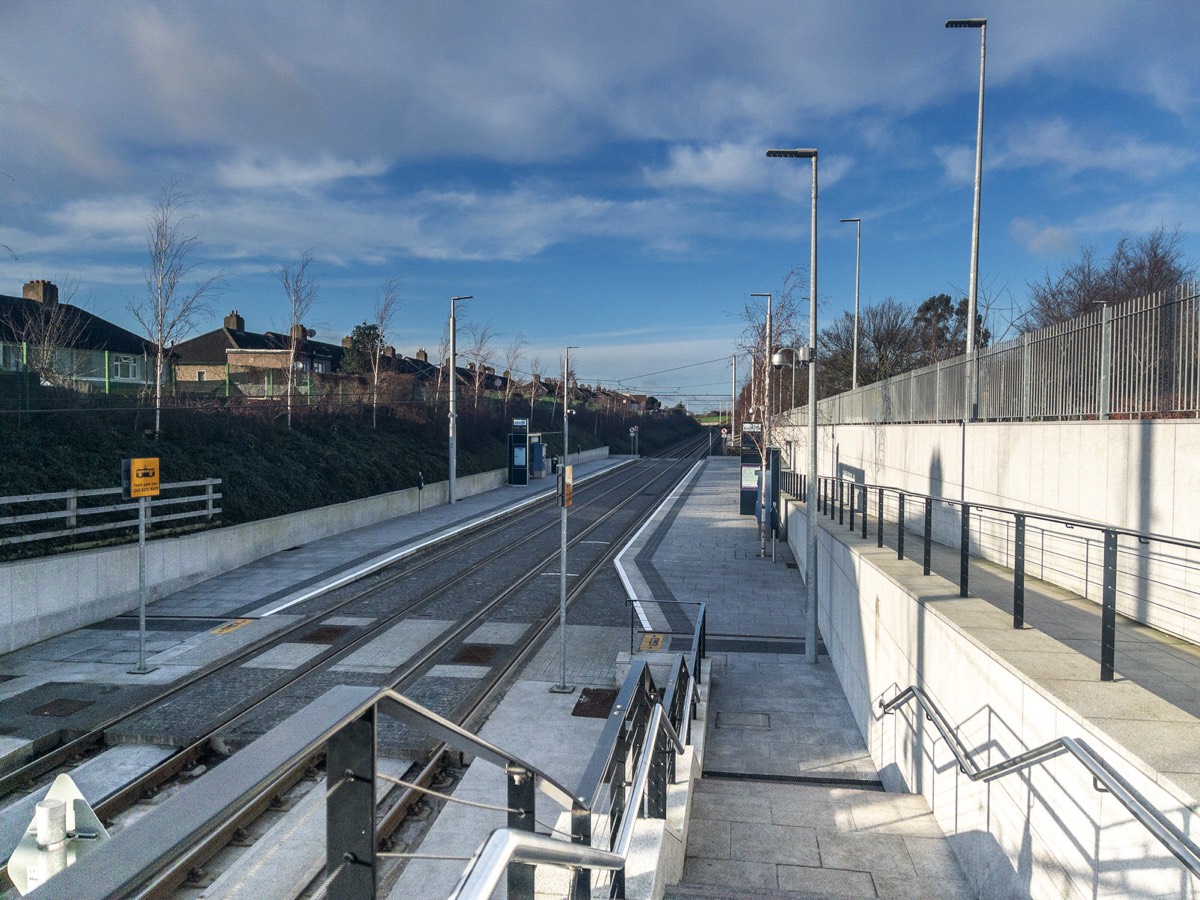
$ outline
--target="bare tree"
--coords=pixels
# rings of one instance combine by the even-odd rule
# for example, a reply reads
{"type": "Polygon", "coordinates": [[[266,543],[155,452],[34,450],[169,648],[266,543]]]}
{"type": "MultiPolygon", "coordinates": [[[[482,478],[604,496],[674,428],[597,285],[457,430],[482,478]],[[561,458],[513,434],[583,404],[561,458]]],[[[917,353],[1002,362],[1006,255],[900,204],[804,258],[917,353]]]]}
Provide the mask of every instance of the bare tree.
{"type": "MultiPolygon", "coordinates": [[[[746,407],[756,407],[764,413],[767,408],[767,399],[764,395],[766,380],[763,373],[770,362],[770,354],[766,349],[766,301],[762,298],[754,298],[746,303],[739,316],[745,323],[737,344],[738,349],[749,358],[752,388],[747,397],[746,407]]],[[[799,301],[806,298],[805,269],[797,266],[790,269],[784,278],[781,288],[772,298],[772,348],[797,345],[801,340],[802,329],[807,323],[807,308],[802,315],[799,301]]],[[[745,421],[751,421],[750,409],[746,408],[740,418],[745,421]]],[[[808,344],[805,336],[803,343],[808,344]]]]}
{"type": "Polygon", "coordinates": [[[540,354],[535,354],[530,361],[529,398],[530,396],[530,428],[534,428],[534,416],[535,406],[539,398],[540,383],[542,362],[540,354]]]}
{"type": "Polygon", "coordinates": [[[372,427],[377,427],[377,410],[382,361],[391,330],[399,306],[398,285],[396,279],[387,279],[382,287],[377,297],[373,311],[375,328],[374,345],[371,349],[371,360],[373,380],[372,389],[372,427]]]}
{"type": "Polygon", "coordinates": [[[524,349],[527,345],[527,341],[517,336],[506,347],[504,353],[505,367],[504,406],[504,415],[507,420],[510,400],[513,392],[517,370],[524,356],[524,349]]]}
{"type": "Polygon", "coordinates": [[[154,383],[155,412],[154,435],[157,440],[161,430],[162,389],[167,359],[174,346],[191,331],[197,318],[209,311],[207,300],[210,294],[224,287],[224,277],[218,274],[198,281],[189,288],[183,288],[182,283],[192,271],[191,255],[201,244],[198,235],[184,233],[184,227],[189,218],[181,212],[191,199],[173,182],[163,189],[147,220],[147,244],[151,264],[145,272],[147,295],[141,302],[130,301],[127,308],[141,326],[149,341],[155,346],[154,383]]]}
{"type": "Polygon", "coordinates": [[[308,270],[315,257],[310,252],[305,250],[295,262],[284,264],[275,273],[288,298],[290,317],[287,351],[287,389],[286,404],[288,429],[292,426],[293,395],[296,383],[297,361],[306,338],[310,335],[303,325],[303,321],[311,311],[317,297],[317,284],[314,276],[308,270]]]}
{"type": "Polygon", "coordinates": [[[1184,234],[1180,228],[1169,231],[1160,226],[1148,235],[1137,239],[1122,237],[1107,260],[1098,260],[1094,246],[1084,247],[1079,259],[1064,266],[1057,276],[1046,275],[1044,281],[1029,285],[1029,302],[1020,326],[1022,331],[1033,331],[1077,317],[1098,308],[1149,295],[1170,288],[1195,276],[1195,265],[1183,257],[1184,234]]]}
{"type": "Polygon", "coordinates": [[[434,399],[435,406],[441,403],[443,383],[449,388],[449,377],[454,377],[454,373],[450,371],[456,364],[449,359],[450,343],[449,322],[443,328],[442,335],[438,343],[437,356],[438,363],[437,370],[437,381],[434,399]]]}
{"type": "Polygon", "coordinates": [[[467,344],[464,354],[474,365],[473,373],[474,407],[478,408],[480,396],[486,382],[487,370],[494,360],[497,351],[494,342],[497,335],[491,323],[480,324],[472,323],[467,329],[467,344]]]}

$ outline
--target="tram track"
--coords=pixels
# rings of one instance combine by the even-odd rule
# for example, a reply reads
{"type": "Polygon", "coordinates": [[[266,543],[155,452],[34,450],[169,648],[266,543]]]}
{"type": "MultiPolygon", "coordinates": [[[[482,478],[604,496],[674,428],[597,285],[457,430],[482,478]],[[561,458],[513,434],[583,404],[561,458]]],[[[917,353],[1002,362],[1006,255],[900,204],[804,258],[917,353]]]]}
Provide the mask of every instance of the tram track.
{"type": "MultiPolygon", "coordinates": [[[[86,750],[104,747],[119,729],[169,703],[185,702],[189,691],[205,691],[205,681],[223,672],[232,674],[247,661],[273,648],[291,644],[335,614],[345,616],[420,577],[425,577],[475,552],[478,557],[405,600],[400,606],[343,642],[333,643],[212,726],[186,740],[174,755],[98,802],[95,807],[101,818],[110,821],[202,760],[213,764],[213,746],[236,750],[294,711],[286,695],[303,695],[304,682],[328,673],[405,623],[431,617],[487,578],[479,573],[513,555],[511,534],[520,532],[527,547],[558,532],[558,516],[546,517],[546,511],[558,509],[552,497],[493,524],[481,525],[443,549],[430,548],[350,585],[304,601],[299,621],[247,645],[209,669],[191,675],[158,696],[100,725],[93,731],[0,778],[0,794],[63,765],[65,760],[86,750]]],[[[706,446],[704,439],[683,451],[678,463],[654,469],[636,465],[598,476],[584,488],[576,488],[575,521],[581,522],[571,541],[573,547],[609,545],[609,550],[591,553],[573,580],[568,600],[577,595],[625,537],[631,536],[682,476],[678,471],[706,446]],[[627,495],[604,510],[604,503],[623,493],[627,495]],[[607,529],[613,529],[607,540],[593,541],[607,529]],[[617,522],[623,511],[629,520],[617,522]]],[[[517,573],[409,658],[403,667],[376,683],[404,691],[434,667],[469,645],[468,637],[504,611],[543,577],[557,558],[557,549],[544,548],[517,573]]],[[[470,727],[557,621],[557,602],[550,604],[498,660],[475,690],[454,704],[451,718],[470,727]]],[[[151,895],[164,896],[187,878],[188,871],[214,854],[248,822],[227,823],[156,887],[151,895]]],[[[419,797],[421,792],[407,788],[384,813],[379,826],[379,841],[386,842],[419,797]]],[[[442,768],[443,747],[429,745],[410,755],[419,771],[410,780],[428,785],[442,768]]],[[[272,800],[305,776],[297,770],[245,809],[247,821],[262,813],[272,800]]]]}

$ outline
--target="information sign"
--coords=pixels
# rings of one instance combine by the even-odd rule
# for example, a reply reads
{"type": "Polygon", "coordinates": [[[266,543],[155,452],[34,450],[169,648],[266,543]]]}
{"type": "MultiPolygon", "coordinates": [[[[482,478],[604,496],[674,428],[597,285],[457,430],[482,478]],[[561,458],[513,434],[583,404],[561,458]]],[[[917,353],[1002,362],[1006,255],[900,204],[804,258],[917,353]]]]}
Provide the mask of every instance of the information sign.
{"type": "Polygon", "coordinates": [[[564,466],[562,473],[562,485],[561,504],[564,508],[572,506],[573,480],[573,466],[564,466]]]}
{"type": "Polygon", "coordinates": [[[122,482],[127,488],[126,494],[128,498],[151,497],[158,496],[160,492],[160,475],[159,458],[135,458],[123,461],[122,482]]]}

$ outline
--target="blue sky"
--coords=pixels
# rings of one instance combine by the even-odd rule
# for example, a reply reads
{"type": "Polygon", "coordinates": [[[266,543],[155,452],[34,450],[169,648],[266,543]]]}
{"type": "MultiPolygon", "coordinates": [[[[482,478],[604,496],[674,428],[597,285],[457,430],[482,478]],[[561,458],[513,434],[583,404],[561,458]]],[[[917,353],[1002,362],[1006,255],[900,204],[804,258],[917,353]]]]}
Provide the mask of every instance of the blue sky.
{"type": "Polygon", "coordinates": [[[310,324],[335,341],[368,316],[383,280],[397,278],[403,305],[393,343],[405,354],[438,347],[452,294],[471,294],[460,324],[491,322],[502,346],[518,336],[549,371],[569,343],[578,377],[708,407],[728,396],[729,362],[751,292],[778,291],[789,268],[809,264],[809,164],[764,158],[769,147],[818,147],[820,155],[818,284],[824,322],[853,306],[855,238],[844,217],[863,218],[862,300],[916,303],[937,292],[965,295],[968,279],[980,32],[944,29],[946,18],[989,18],[980,271],[993,331],[1002,332],[1028,286],[1093,244],[1105,255],[1121,234],[1182,226],[1188,258],[1200,259],[1200,3],[1151,0],[1087,2],[675,2],[304,2],[6,2],[0,8],[0,237],[18,257],[0,256],[0,293],[17,293],[26,279],[79,280],[78,302],[136,331],[127,303],[144,295],[145,219],[162,187],[173,182],[189,194],[197,276],[224,272],[229,290],[214,300],[210,328],[235,307],[253,331],[287,327],[287,307],[273,272],[305,250],[314,253],[320,295],[310,324]]]}

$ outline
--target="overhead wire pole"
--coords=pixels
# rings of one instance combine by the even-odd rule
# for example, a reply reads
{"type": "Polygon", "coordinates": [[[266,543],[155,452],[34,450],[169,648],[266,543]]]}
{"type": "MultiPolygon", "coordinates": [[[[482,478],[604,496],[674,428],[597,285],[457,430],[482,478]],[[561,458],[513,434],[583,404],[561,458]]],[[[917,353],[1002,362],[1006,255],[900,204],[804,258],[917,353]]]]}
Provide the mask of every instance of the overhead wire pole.
{"type": "Polygon", "coordinates": [[[451,297],[449,325],[450,338],[449,405],[448,491],[448,504],[453,507],[457,499],[456,484],[457,434],[456,385],[457,376],[456,353],[456,302],[473,299],[471,295],[451,297]]]}
{"type": "Polygon", "coordinates": [[[812,170],[809,329],[809,375],[808,422],[809,464],[806,502],[807,508],[807,558],[805,578],[807,593],[805,659],[810,664],[817,664],[817,600],[816,579],[817,541],[816,513],[817,449],[817,231],[818,167],[818,149],[795,149],[791,150],[768,150],[766,155],[770,158],[810,159],[812,170]]]}

